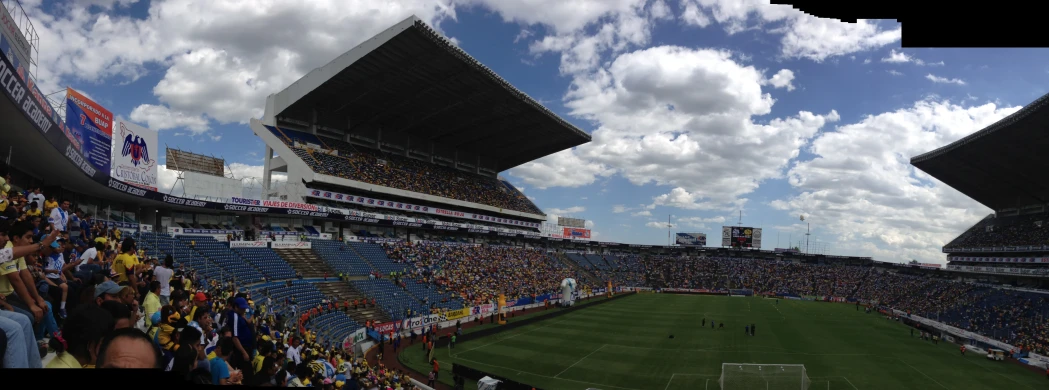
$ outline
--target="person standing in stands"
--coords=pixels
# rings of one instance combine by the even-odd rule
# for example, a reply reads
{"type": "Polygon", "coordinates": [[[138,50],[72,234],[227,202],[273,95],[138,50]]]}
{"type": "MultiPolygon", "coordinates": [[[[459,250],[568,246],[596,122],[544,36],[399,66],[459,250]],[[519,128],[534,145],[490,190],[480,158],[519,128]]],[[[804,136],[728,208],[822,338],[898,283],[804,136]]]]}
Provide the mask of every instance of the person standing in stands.
{"type": "Polygon", "coordinates": [[[160,283],[159,300],[162,306],[170,304],[171,287],[170,283],[174,276],[173,257],[169,253],[165,258],[163,266],[156,266],[153,272],[154,280],[160,283]]]}
{"type": "Polygon", "coordinates": [[[251,373],[250,366],[251,352],[255,347],[255,339],[253,326],[251,322],[245,315],[249,305],[246,299],[242,297],[235,297],[232,303],[232,310],[226,318],[225,326],[232,330],[233,336],[234,350],[230,356],[230,362],[231,366],[246,373],[251,373]]]}
{"type": "Polygon", "coordinates": [[[116,280],[117,284],[137,286],[139,281],[137,275],[136,270],[139,265],[138,257],[135,253],[135,244],[134,239],[129,237],[122,242],[120,250],[120,254],[116,256],[113,265],[113,270],[116,275],[116,280]]]}

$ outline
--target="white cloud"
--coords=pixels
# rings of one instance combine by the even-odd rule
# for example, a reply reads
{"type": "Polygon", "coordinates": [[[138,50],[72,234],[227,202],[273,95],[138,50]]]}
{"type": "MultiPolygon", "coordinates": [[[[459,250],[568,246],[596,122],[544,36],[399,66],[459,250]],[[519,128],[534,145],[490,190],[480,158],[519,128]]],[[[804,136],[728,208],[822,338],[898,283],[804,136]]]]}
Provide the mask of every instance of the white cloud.
{"type": "Polygon", "coordinates": [[[792,83],[794,79],[794,74],[791,70],[787,69],[782,69],[776,73],[773,77],[767,80],[769,84],[776,88],[785,88],[789,91],[793,91],[795,88],[792,83]]]}
{"type": "Polygon", "coordinates": [[[930,63],[923,60],[907,54],[901,51],[899,52],[894,49],[891,49],[889,55],[886,57],[881,59],[881,62],[886,63],[893,63],[897,64],[908,63],[912,63],[921,66],[943,66],[945,63],[941,61],[930,63]]]}
{"type": "Polygon", "coordinates": [[[863,61],[863,64],[869,64],[871,63],[871,59],[869,58],[868,58],[863,61]]]}
{"type": "Polygon", "coordinates": [[[649,217],[653,214],[648,210],[643,210],[637,212],[631,213],[631,216],[638,217],[649,217]]]}
{"type": "Polygon", "coordinates": [[[867,117],[859,122],[821,133],[812,143],[809,150],[816,158],[795,164],[789,171],[789,182],[800,194],[791,198],[770,202],[773,208],[787,211],[792,215],[804,214],[814,228],[831,235],[837,248],[854,253],[862,253],[886,260],[942,260],[941,247],[991,211],[908,164],[911,157],[955,141],[1016,111],[1021,107],[998,107],[993,104],[964,107],[944,102],[922,101],[909,108],[867,117]]]}
{"type": "Polygon", "coordinates": [[[153,90],[158,100],[177,115],[192,118],[210,118],[223,123],[245,123],[251,116],[260,116],[266,95],[279,91],[308,71],[323,64],[375,34],[413,14],[439,28],[440,21],[456,17],[452,0],[402,0],[394,2],[376,2],[364,0],[273,1],[251,2],[188,0],[151,0],[146,18],[138,19],[109,12],[109,8],[136,3],[130,0],[92,0],[52,4],[45,13],[40,2],[23,2],[42,40],[48,43],[47,50],[40,51],[38,79],[46,81],[41,88],[51,91],[66,83],[84,82],[93,83],[113,78],[135,80],[159,67],[163,77],[153,90]]]}
{"type": "Polygon", "coordinates": [[[913,61],[912,57],[903,52],[898,52],[894,49],[892,49],[887,57],[881,59],[881,62],[890,63],[905,63],[913,61]]]}
{"type": "Polygon", "coordinates": [[[191,116],[181,112],[176,112],[165,106],[146,104],[142,104],[133,109],[129,117],[132,121],[146,124],[146,127],[158,131],[173,129],[188,129],[194,134],[202,134],[209,130],[208,120],[202,116],[191,116]]]}
{"type": "Polygon", "coordinates": [[[614,213],[623,213],[628,211],[630,209],[623,205],[614,205],[612,211],[614,213]]]}
{"type": "Polygon", "coordinates": [[[549,208],[545,210],[549,213],[563,215],[561,216],[576,214],[584,212],[586,208],[582,206],[572,206],[564,209],[558,208],[549,208]]]}
{"type": "Polygon", "coordinates": [[[534,186],[578,186],[592,183],[597,175],[620,174],[635,185],[654,184],[672,188],[671,192],[655,199],[655,204],[694,209],[736,208],[742,195],[753,192],[763,180],[781,177],[788,162],[799,154],[799,150],[824,124],[839,120],[836,111],[821,116],[803,111],[791,118],[776,118],[757,124],[752,117],[768,115],[775,100],[761,89],[767,82],[762,72],[752,66],[743,66],[734,61],[731,53],[717,50],[697,50],[671,46],[662,46],[623,54],[595,72],[575,77],[565,103],[573,115],[598,123],[591,143],[554,155],[510,172],[534,186]]]}
{"type": "Polygon", "coordinates": [[[935,83],[955,84],[960,85],[966,85],[966,82],[960,79],[956,78],[947,78],[938,76],[931,74],[927,74],[925,78],[935,83]]]}
{"type": "Polygon", "coordinates": [[[888,70],[887,73],[894,76],[901,76],[904,74],[900,72],[895,70],[888,70]]]}

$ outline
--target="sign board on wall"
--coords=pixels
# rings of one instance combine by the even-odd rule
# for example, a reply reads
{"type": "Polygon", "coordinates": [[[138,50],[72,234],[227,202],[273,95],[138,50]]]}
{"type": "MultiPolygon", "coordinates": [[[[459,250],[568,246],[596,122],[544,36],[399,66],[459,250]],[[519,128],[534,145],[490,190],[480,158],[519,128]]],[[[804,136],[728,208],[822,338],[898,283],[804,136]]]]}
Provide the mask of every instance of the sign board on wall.
{"type": "Polygon", "coordinates": [[[157,191],[157,145],[158,141],[157,132],[140,126],[122,119],[118,119],[113,139],[113,177],[126,183],[153,191],[157,191]]]}
{"type": "Polygon", "coordinates": [[[272,249],[312,249],[312,243],[308,241],[275,241],[270,243],[272,249]]]}
{"type": "Polygon", "coordinates": [[[230,248],[266,248],[268,243],[267,241],[230,241],[230,248]]]}
{"type": "Polygon", "coordinates": [[[564,238],[583,239],[591,239],[591,232],[589,229],[581,228],[576,228],[564,227],[562,235],[564,238]]]}
{"type": "Polygon", "coordinates": [[[72,88],[67,88],[66,105],[66,135],[77,149],[83,154],[94,168],[103,172],[109,172],[111,164],[111,150],[113,129],[112,124],[112,113],[100,105],[72,88]]]}

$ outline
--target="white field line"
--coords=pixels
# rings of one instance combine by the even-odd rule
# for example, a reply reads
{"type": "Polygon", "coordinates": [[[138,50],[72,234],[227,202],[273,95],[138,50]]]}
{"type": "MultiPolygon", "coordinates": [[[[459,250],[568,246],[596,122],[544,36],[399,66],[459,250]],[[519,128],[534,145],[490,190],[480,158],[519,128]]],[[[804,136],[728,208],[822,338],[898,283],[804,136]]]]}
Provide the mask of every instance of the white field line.
{"type": "Polygon", "coordinates": [[[562,320],[549,323],[527,331],[523,332],[507,337],[503,338],[472,348],[459,352],[451,356],[457,359],[459,355],[475,350],[480,349],[504,341],[526,334],[539,330],[563,321],[562,320]]]}
{"type": "Polygon", "coordinates": [[[688,349],[666,348],[661,348],[645,347],[616,344],[605,344],[605,346],[616,347],[632,349],[666,351],[683,352],[750,352],[768,354],[799,355],[816,356],[879,356],[877,355],[870,354],[836,353],[813,353],[786,351],[787,352],[778,352],[758,350],[732,350],[710,349],[688,349]]]}
{"type": "MultiPolygon", "coordinates": [[[[840,378],[845,380],[854,390],[858,390],[858,388],[849,381],[847,377],[841,376],[819,376],[815,377],[810,377],[810,379],[823,379],[840,378]]],[[[829,386],[829,380],[828,382],[828,388],[829,386]]]]}
{"type": "MultiPolygon", "coordinates": [[[[668,390],[675,376],[679,375],[684,376],[704,376],[708,377],[721,376],[717,374],[700,374],[680,373],[674,373],[670,378],[664,390],[668,390]]],[[[705,379],[705,387],[709,385],[709,379],[705,379]]]]}
{"type": "Polygon", "coordinates": [[[605,384],[561,378],[556,378],[551,376],[533,373],[525,371],[520,371],[516,368],[501,366],[460,358],[457,360],[460,360],[490,367],[500,368],[513,371],[520,373],[537,377],[577,383],[615,389],[630,390],[642,390],[640,389],[622,387],[605,384]]]}
{"type": "Polygon", "coordinates": [[[554,378],[557,378],[562,374],[578,364],[595,353],[599,351],[603,348],[604,348],[605,344],[604,344],[593,351],[577,361],[554,376],[554,378]]]}
{"type": "Polygon", "coordinates": [[[947,387],[922,371],[910,364],[903,360],[899,358],[896,359],[898,360],[919,373],[928,378],[937,384],[941,387],[945,389],[949,389],[947,387]]]}

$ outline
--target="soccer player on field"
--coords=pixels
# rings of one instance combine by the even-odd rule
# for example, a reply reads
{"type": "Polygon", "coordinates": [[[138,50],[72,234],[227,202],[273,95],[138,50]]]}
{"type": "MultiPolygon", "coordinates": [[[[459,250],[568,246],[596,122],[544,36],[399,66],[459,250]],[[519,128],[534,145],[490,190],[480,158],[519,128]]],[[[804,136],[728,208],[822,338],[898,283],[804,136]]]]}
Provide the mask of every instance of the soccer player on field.
{"type": "Polygon", "coordinates": [[[964,356],[966,351],[966,346],[964,345],[963,344],[960,348],[960,352],[962,356],[964,356]]]}

